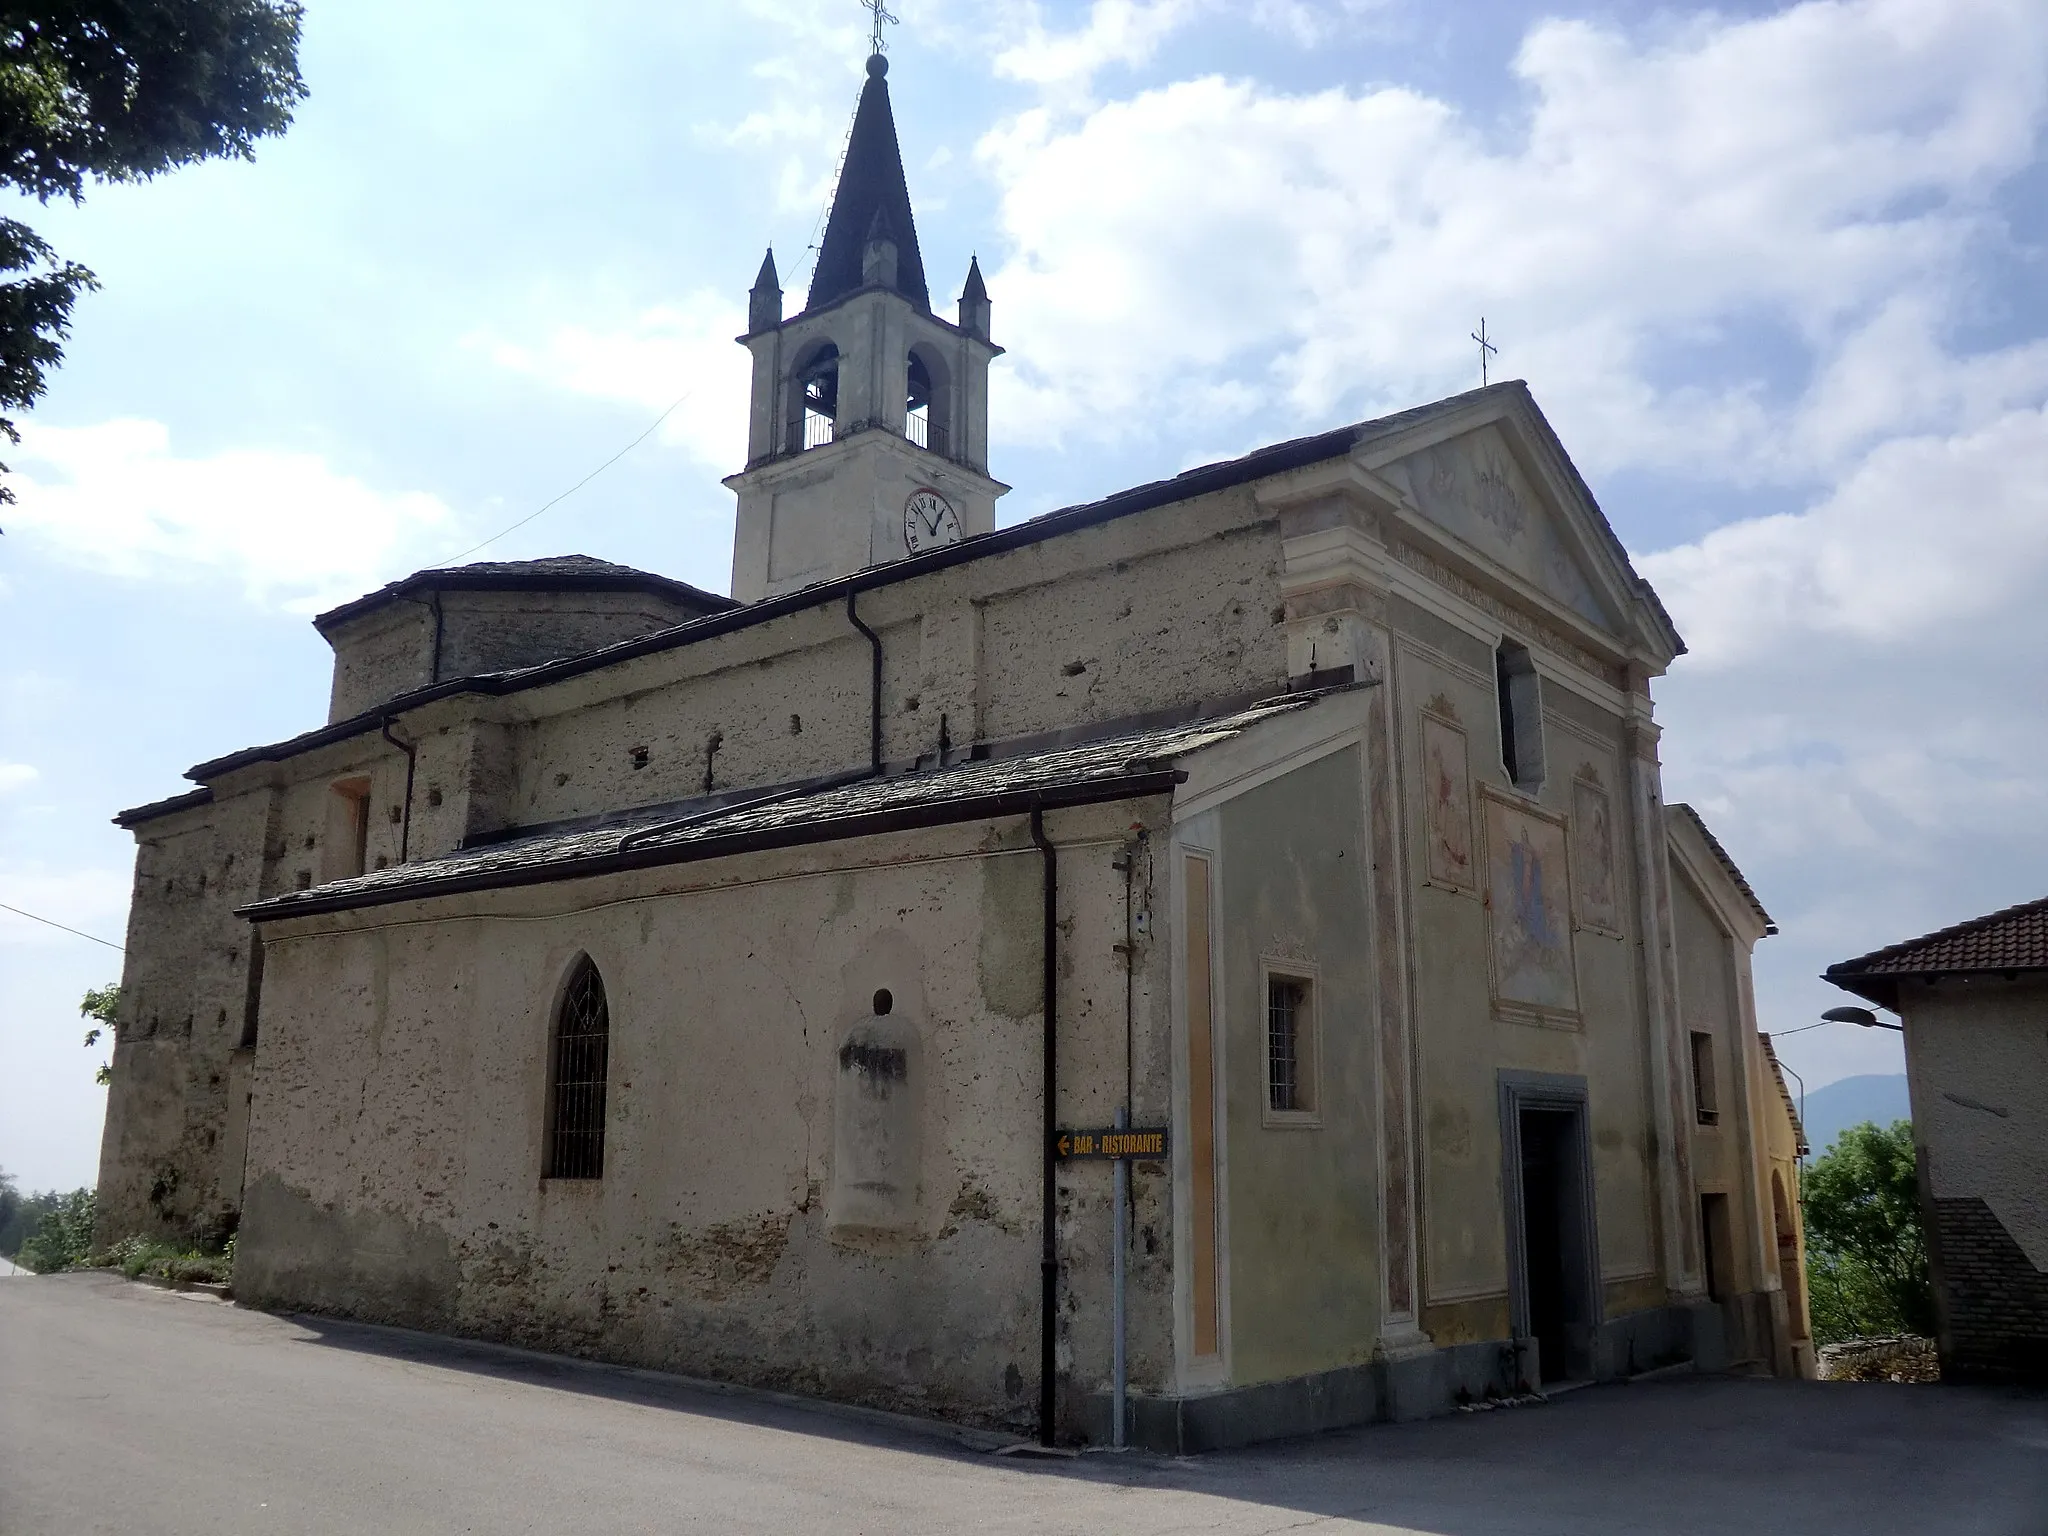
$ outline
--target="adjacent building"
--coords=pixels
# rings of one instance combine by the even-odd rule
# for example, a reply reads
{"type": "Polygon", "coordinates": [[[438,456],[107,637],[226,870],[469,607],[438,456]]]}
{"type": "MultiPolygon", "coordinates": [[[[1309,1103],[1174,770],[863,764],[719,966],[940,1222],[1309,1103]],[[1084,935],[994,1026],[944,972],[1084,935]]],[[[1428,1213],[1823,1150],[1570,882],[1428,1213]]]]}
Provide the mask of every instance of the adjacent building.
{"type": "Polygon", "coordinates": [[[1165,1138],[1130,1167],[1127,1304],[1133,1433],[1174,1450],[1432,1410],[1545,1382],[1624,1376],[1678,1362],[1799,1370],[1804,1308],[1784,1294],[1798,1238],[1781,1108],[1757,1040],[1747,956],[1769,921],[1699,821],[1663,805],[1651,687],[1682,645],[1524,384],[1504,383],[997,528],[987,446],[992,303],[970,264],[953,319],[933,311],[880,58],[872,60],[814,280],[790,317],[771,256],[749,297],[753,403],[729,599],[583,558],[423,572],[320,620],[337,656],[327,724],[194,767],[196,791],[122,815],[140,844],[100,1207],[108,1231],[238,1227],[237,1290],[245,1301],[438,1329],[1081,1439],[1107,1433],[1114,1232],[1111,1166],[1060,1154],[1120,1116],[1165,1138]]]}
{"type": "Polygon", "coordinates": [[[1825,979],[1899,1016],[1903,1023],[1916,1158],[1937,1303],[1938,1339],[1944,1378],[2048,1382],[2048,898],[1990,914],[1829,967],[1825,979]]]}

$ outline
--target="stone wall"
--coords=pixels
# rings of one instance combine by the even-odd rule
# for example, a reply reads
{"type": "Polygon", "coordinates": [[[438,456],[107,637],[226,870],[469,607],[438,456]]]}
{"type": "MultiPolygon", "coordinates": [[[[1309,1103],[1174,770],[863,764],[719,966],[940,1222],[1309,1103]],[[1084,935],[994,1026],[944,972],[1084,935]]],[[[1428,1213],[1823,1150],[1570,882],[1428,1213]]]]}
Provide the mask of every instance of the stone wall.
{"type": "Polygon", "coordinates": [[[1941,1284],[1946,1313],[1947,1354],[1942,1366],[1945,1378],[1961,1380],[2006,1380],[2048,1384],[2048,1275],[2035,1268],[1990,1207],[1980,1198],[1935,1198],[1933,1202],[1941,1284]]]}

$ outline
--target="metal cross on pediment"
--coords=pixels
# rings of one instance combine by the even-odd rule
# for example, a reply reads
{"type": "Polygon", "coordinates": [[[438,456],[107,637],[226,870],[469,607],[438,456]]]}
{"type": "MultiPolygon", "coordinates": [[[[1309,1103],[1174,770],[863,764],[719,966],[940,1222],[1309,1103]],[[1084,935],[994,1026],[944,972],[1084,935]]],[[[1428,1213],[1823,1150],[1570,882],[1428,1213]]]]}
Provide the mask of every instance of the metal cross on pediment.
{"type": "Polygon", "coordinates": [[[897,24],[900,19],[887,9],[886,0],[860,0],[861,4],[872,12],[871,53],[879,54],[887,51],[883,31],[885,24],[897,24]]]}
{"type": "Polygon", "coordinates": [[[1482,387],[1486,387],[1489,381],[1489,360],[1491,355],[1497,355],[1498,349],[1488,338],[1486,322],[1483,316],[1479,328],[1470,338],[1479,344],[1482,369],[1482,387]]]}

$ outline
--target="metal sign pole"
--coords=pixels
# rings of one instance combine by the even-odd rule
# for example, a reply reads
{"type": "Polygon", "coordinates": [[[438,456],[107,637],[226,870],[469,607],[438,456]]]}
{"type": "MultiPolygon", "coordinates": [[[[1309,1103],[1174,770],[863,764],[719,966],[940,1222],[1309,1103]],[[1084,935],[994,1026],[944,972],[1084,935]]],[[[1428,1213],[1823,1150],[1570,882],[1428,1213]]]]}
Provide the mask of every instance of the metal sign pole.
{"type": "MultiPolygon", "coordinates": [[[[1112,1307],[1113,1355],[1112,1448],[1120,1450],[1126,1446],[1126,1403],[1127,1381],[1126,1340],[1126,1265],[1129,1158],[1117,1157],[1113,1164],[1113,1238],[1112,1261],[1113,1292],[1112,1307]]],[[[1120,1106],[1115,1113],[1115,1128],[1122,1131],[1128,1127],[1128,1111],[1120,1106]]]]}

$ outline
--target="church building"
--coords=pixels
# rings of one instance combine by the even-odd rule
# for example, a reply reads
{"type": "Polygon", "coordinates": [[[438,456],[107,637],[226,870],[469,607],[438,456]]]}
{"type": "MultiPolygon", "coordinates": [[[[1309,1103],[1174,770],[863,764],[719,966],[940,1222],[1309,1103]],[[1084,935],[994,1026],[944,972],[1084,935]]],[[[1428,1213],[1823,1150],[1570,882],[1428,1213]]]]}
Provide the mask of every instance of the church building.
{"type": "Polygon", "coordinates": [[[1703,821],[1663,801],[1651,688],[1683,646],[1524,384],[1505,382],[999,527],[989,448],[990,294],[970,261],[951,317],[935,310],[879,54],[871,60],[813,279],[792,316],[770,255],[749,296],[752,403],[728,597],[582,556],[421,571],[316,619],[336,658],[326,724],[193,767],[193,791],[121,814],[139,847],[100,1188],[102,1232],[235,1232],[242,1303],[353,1317],[935,1415],[1070,1443],[1109,1439],[1119,1316],[1134,1442],[1186,1451],[1676,1366],[1811,1371],[1798,1275],[1796,1120],[1754,1018],[1749,949],[1774,928],[1703,821]],[[1117,1125],[1137,1131],[1121,1161],[1085,1156],[1117,1125]]]}

